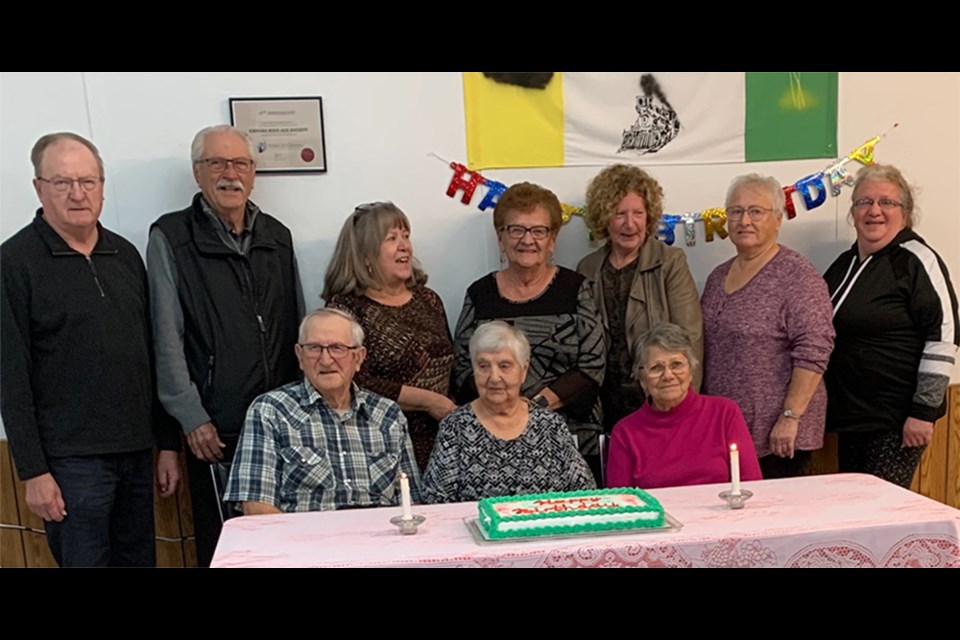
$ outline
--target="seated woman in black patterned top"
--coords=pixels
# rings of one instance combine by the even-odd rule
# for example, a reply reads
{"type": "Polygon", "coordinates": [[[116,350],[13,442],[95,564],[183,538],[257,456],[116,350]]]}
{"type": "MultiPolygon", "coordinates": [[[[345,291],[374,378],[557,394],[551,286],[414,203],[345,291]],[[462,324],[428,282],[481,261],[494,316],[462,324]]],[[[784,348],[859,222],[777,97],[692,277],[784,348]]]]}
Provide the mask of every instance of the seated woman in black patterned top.
{"type": "Polygon", "coordinates": [[[551,263],[562,218],[560,202],[554,193],[535,184],[519,183],[506,190],[495,207],[493,220],[500,248],[507,262],[505,267],[474,282],[468,289],[455,331],[453,379],[454,398],[461,404],[477,397],[467,344],[478,327],[491,320],[502,320],[522,330],[532,346],[529,372],[519,392],[542,407],[560,412],[577,441],[579,449],[600,481],[598,436],[601,430],[602,418],[599,394],[605,367],[604,329],[594,304],[590,283],[583,275],[551,263]]]}
{"type": "Polygon", "coordinates": [[[499,320],[481,325],[473,334],[468,346],[473,375],[479,395],[476,400],[459,408],[442,421],[434,450],[423,478],[422,500],[429,503],[473,501],[489,497],[546,492],[569,491],[595,488],[596,484],[589,468],[577,449],[562,417],[521,397],[520,390],[530,364],[530,346],[522,331],[499,320]]]}
{"type": "Polygon", "coordinates": [[[358,206],[345,222],[326,274],[323,295],[327,306],[349,311],[364,329],[368,354],[355,380],[360,386],[397,402],[406,415],[419,469],[424,468],[432,450],[439,421],[456,408],[448,396],[453,357],[451,338],[442,301],[436,293],[425,286],[427,277],[414,257],[408,217],[390,201],[358,206]]]}

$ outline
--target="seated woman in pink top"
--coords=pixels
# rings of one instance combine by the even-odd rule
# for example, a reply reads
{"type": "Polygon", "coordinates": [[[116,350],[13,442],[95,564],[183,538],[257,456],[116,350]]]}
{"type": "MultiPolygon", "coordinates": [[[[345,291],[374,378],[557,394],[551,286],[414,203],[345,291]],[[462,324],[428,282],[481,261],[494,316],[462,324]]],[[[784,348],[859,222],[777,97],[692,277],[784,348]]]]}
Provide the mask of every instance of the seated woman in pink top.
{"type": "Polygon", "coordinates": [[[762,476],[752,439],[740,410],[731,399],[700,395],[690,387],[697,364],[692,341],[684,329],[671,323],[661,323],[640,337],[636,347],[636,357],[633,372],[647,398],[640,409],[619,421],[612,431],[606,467],[606,487],[652,488],[729,482],[729,445],[736,443],[740,452],[741,476],[743,480],[760,480],[762,476]]]}

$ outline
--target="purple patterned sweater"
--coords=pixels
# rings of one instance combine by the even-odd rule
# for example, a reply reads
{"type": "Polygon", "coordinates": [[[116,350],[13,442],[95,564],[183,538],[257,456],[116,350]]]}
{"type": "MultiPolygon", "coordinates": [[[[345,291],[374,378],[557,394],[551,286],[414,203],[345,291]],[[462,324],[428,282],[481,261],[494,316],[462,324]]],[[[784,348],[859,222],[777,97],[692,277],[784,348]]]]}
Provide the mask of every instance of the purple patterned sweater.
{"type": "MultiPolygon", "coordinates": [[[[701,300],[704,322],[704,370],[703,393],[731,398],[739,405],[752,435],[758,457],[770,455],[769,435],[782,412],[793,368],[798,367],[821,373],[825,371],[833,347],[834,333],[831,304],[826,283],[809,261],[798,253],[781,245],[780,251],[742,288],[727,295],[722,285],[734,259],[720,264],[709,276],[701,300]]],[[[822,380],[800,421],[796,447],[799,451],[822,448],[827,398],[822,380]]]]}

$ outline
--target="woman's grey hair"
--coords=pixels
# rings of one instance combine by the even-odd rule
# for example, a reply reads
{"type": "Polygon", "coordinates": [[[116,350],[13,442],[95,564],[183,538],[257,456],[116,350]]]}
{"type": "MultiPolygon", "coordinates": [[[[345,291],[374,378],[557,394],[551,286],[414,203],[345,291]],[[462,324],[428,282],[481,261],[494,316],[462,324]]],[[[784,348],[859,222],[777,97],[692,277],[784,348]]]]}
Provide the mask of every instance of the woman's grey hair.
{"type": "Polygon", "coordinates": [[[307,314],[301,322],[299,327],[298,342],[303,343],[306,338],[306,333],[309,323],[314,319],[326,317],[338,317],[343,318],[349,321],[351,325],[351,332],[354,345],[358,347],[363,345],[364,337],[365,336],[363,328],[353,315],[347,311],[337,308],[329,307],[325,307],[313,311],[307,314]]]}
{"type": "Polygon", "coordinates": [[[736,192],[742,187],[754,187],[768,192],[768,194],[773,204],[774,211],[778,216],[782,216],[785,205],[785,195],[782,186],[774,177],[754,173],[738,176],[733,180],[728,188],[725,200],[725,207],[729,207],[731,201],[736,192]]]}
{"type": "MultiPolygon", "coordinates": [[[[879,181],[888,182],[897,186],[901,194],[900,198],[906,229],[912,229],[919,221],[919,211],[915,211],[915,191],[898,168],[892,165],[884,164],[874,164],[861,167],[856,176],[851,195],[851,200],[860,184],[865,181],[879,181]]],[[[851,203],[850,215],[852,216],[852,205],[851,203]]]]}
{"type": "Polygon", "coordinates": [[[685,356],[689,363],[692,372],[699,366],[699,362],[695,355],[693,342],[685,329],[673,323],[664,322],[657,325],[640,336],[636,343],[634,364],[632,372],[635,380],[641,380],[646,354],[650,347],[656,347],[666,352],[681,353],[685,356]]]}
{"type": "Polygon", "coordinates": [[[476,364],[478,356],[483,353],[490,353],[497,352],[503,349],[510,349],[518,362],[525,365],[530,359],[530,345],[523,331],[500,320],[495,320],[483,324],[478,327],[471,338],[469,344],[469,353],[472,364],[476,364]]]}
{"type": "Polygon", "coordinates": [[[251,159],[256,160],[256,152],[253,141],[244,131],[230,125],[213,125],[205,128],[199,131],[195,136],[191,145],[191,159],[194,164],[204,159],[204,153],[207,136],[218,133],[231,133],[239,137],[246,143],[248,150],[251,159]]]}
{"type": "MultiPolygon", "coordinates": [[[[363,295],[368,288],[381,289],[384,275],[380,272],[379,256],[382,243],[392,228],[399,228],[409,232],[411,228],[408,217],[393,202],[375,202],[357,206],[343,225],[325,275],[322,299],[329,300],[333,295],[348,294],[363,295]]],[[[427,283],[428,278],[415,257],[412,263],[412,274],[405,284],[410,288],[427,283]]]]}
{"type": "Polygon", "coordinates": [[[64,140],[71,140],[81,144],[91,151],[97,161],[99,172],[99,177],[104,178],[104,164],[98,149],[91,141],[73,132],[59,132],[57,133],[47,134],[38,139],[31,151],[31,159],[34,169],[35,177],[41,177],[42,163],[45,152],[49,147],[64,140]]]}

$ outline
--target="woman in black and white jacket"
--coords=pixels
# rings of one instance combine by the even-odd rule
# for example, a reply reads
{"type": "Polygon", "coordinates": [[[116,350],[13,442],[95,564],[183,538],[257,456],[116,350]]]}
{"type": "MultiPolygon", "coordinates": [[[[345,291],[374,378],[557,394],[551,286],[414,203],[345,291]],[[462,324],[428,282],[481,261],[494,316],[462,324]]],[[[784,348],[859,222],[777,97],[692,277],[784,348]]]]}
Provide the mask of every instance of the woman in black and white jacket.
{"type": "Polygon", "coordinates": [[[934,422],[946,413],[945,393],[959,344],[957,298],[946,267],[936,252],[915,232],[914,191],[896,167],[878,164],[864,167],[857,175],[852,198],[851,214],[858,237],[852,248],[840,255],[825,273],[833,305],[836,342],[825,377],[828,393],[827,430],[839,433],[839,471],[869,473],[908,488],[922,453],[931,440],[934,422]]]}

